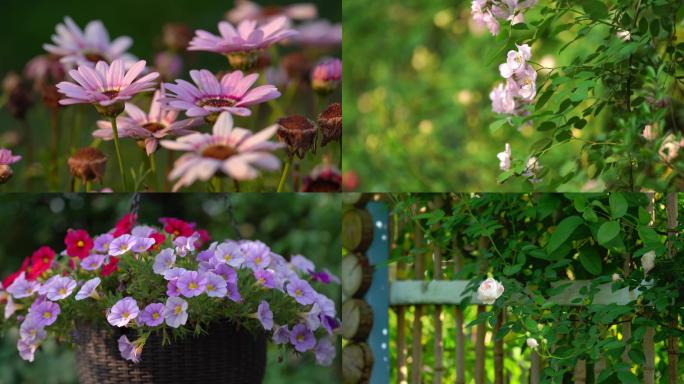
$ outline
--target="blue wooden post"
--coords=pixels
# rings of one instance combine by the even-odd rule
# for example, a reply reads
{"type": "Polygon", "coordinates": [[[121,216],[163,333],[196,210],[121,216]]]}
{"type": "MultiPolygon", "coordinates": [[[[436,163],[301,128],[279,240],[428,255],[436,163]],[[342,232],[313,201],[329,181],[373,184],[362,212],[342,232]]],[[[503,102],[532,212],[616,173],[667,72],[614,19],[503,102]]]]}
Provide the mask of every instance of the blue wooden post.
{"type": "Polygon", "coordinates": [[[369,260],[370,264],[374,266],[374,272],[371,286],[364,299],[372,306],[374,316],[373,325],[368,341],[373,352],[374,362],[370,384],[389,384],[389,366],[390,362],[389,349],[389,286],[387,264],[389,253],[389,213],[386,204],[381,202],[369,202],[366,207],[372,217],[374,230],[372,243],[366,254],[369,260]]]}

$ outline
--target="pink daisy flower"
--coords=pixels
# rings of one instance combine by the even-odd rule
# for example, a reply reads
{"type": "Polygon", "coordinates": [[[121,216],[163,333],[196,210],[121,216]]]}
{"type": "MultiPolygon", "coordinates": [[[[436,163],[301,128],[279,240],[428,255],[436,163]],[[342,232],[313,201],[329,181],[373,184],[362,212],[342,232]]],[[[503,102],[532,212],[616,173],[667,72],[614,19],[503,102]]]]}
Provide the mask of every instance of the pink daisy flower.
{"type": "Polygon", "coordinates": [[[21,160],[23,158],[20,156],[14,156],[12,155],[12,151],[8,149],[0,148],[0,165],[9,165],[17,162],[21,160]]]}
{"type": "Polygon", "coordinates": [[[280,167],[280,160],[270,152],[281,147],[280,143],[266,141],[276,133],[277,126],[271,126],[255,134],[243,128],[233,127],[233,119],[229,113],[224,112],[218,118],[214,126],[212,134],[196,133],[181,137],[176,141],[165,140],[161,142],[162,146],[169,149],[188,152],[176,161],[173,169],[169,175],[170,180],[179,179],[173,188],[174,192],[184,186],[189,186],[198,180],[207,181],[217,173],[222,173],[236,180],[255,179],[259,174],[259,169],[276,170],[280,167]]]}
{"type": "Polygon", "coordinates": [[[250,89],[260,75],[254,74],[244,76],[243,72],[237,71],[224,75],[220,82],[209,70],[191,70],[190,75],[196,86],[184,80],[176,80],[176,84],[164,84],[173,94],[166,98],[166,102],[174,109],[186,111],[186,115],[190,117],[203,117],[211,115],[215,116],[223,110],[239,116],[248,116],[252,113],[247,107],[277,98],[281,95],[274,85],[265,85],[250,89]]]}
{"type": "Polygon", "coordinates": [[[218,24],[220,36],[215,35],[203,30],[197,30],[196,35],[189,44],[188,50],[195,51],[206,51],[219,53],[227,56],[230,64],[235,68],[247,69],[254,65],[258,58],[261,50],[265,49],[278,42],[295,35],[299,32],[288,28],[288,18],[284,16],[275,18],[260,26],[256,20],[243,20],[235,27],[227,21],[223,21],[218,24]]]}
{"type": "Polygon", "coordinates": [[[71,18],[67,16],[64,20],[64,24],[58,24],[56,28],[56,34],[51,37],[54,44],[44,44],[43,48],[49,52],[61,57],[60,61],[65,64],[87,65],[92,67],[101,60],[112,62],[117,59],[122,59],[126,68],[130,68],[135,62],[136,58],[126,52],[132,44],[132,39],[126,35],[111,41],[108,33],[102,22],[98,20],[89,22],[86,26],[85,31],[81,30],[71,18]]]}
{"type": "Polygon", "coordinates": [[[301,24],[297,29],[299,34],[293,38],[294,42],[304,46],[323,47],[328,47],[340,45],[342,42],[342,25],[339,23],[333,24],[326,20],[317,20],[301,24]]]}
{"type": "Polygon", "coordinates": [[[123,60],[113,60],[111,66],[104,61],[99,61],[94,68],[82,65],[76,70],[69,71],[70,76],[79,84],[65,81],[57,84],[58,91],[67,97],[60,100],[60,104],[65,105],[85,103],[86,104],[93,104],[105,107],[130,99],[138,93],[154,90],[156,85],[153,81],[160,75],[156,71],[138,78],[145,68],[146,61],[142,60],[134,64],[128,71],[124,70],[123,60]]]}
{"type": "MultiPolygon", "coordinates": [[[[162,101],[165,97],[165,89],[155,91],[148,114],[134,104],[125,102],[125,112],[127,116],[122,116],[117,118],[118,133],[120,138],[128,137],[134,139],[144,141],[146,151],[148,155],[154,153],[158,147],[159,140],[168,136],[181,136],[193,133],[190,129],[202,123],[202,119],[191,119],[177,120],[179,112],[168,108],[162,101]]],[[[99,129],[94,132],[92,136],[106,140],[113,140],[113,134],[111,121],[101,120],[97,122],[99,129]]]]}

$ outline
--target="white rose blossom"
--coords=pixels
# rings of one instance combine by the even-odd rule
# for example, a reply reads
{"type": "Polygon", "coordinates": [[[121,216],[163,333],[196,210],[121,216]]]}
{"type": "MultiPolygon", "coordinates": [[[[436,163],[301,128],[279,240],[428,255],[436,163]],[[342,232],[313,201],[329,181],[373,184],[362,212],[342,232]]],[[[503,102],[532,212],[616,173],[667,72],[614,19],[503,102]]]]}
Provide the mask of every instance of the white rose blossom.
{"type": "Polygon", "coordinates": [[[645,274],[647,273],[654,268],[655,264],[655,259],[656,255],[654,251],[649,251],[642,256],[641,261],[643,269],[645,274]]]}
{"type": "Polygon", "coordinates": [[[532,338],[527,338],[526,342],[529,348],[532,349],[536,349],[538,346],[539,345],[536,339],[532,338]]]}
{"type": "Polygon", "coordinates": [[[482,303],[487,304],[493,304],[504,292],[504,286],[499,282],[493,278],[489,278],[483,281],[482,281],[477,291],[477,297],[482,303]]]}

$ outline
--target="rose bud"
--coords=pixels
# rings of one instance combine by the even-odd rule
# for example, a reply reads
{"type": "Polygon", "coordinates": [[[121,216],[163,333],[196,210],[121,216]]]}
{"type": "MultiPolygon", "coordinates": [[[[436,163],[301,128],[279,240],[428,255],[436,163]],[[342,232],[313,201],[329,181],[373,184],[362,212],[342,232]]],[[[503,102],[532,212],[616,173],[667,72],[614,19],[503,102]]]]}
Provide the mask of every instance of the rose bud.
{"type": "Polygon", "coordinates": [[[319,116],[317,122],[321,130],[322,136],[322,140],[321,145],[324,146],[331,141],[337,141],[341,140],[342,130],[342,108],[340,103],[333,103],[326,108],[319,116]]]}
{"type": "Polygon", "coordinates": [[[341,190],[342,176],[340,172],[336,167],[327,164],[323,164],[314,168],[310,174],[310,175],[304,178],[302,188],[302,192],[338,192],[341,190]]]}
{"type": "Polygon", "coordinates": [[[327,58],[329,59],[324,59],[317,64],[312,73],[311,80],[312,89],[316,92],[322,95],[328,95],[337,89],[340,83],[342,75],[342,62],[336,58],[327,58]]]}
{"type": "Polygon", "coordinates": [[[101,150],[90,147],[80,149],[68,159],[68,165],[73,176],[80,178],[84,181],[101,180],[106,167],[107,158],[101,150]]]}
{"type": "Polygon", "coordinates": [[[301,160],[310,149],[315,154],[315,149],[317,129],[314,123],[305,117],[300,115],[294,115],[279,119],[277,123],[278,125],[277,135],[279,139],[287,144],[288,155],[292,157],[296,154],[301,160]]]}

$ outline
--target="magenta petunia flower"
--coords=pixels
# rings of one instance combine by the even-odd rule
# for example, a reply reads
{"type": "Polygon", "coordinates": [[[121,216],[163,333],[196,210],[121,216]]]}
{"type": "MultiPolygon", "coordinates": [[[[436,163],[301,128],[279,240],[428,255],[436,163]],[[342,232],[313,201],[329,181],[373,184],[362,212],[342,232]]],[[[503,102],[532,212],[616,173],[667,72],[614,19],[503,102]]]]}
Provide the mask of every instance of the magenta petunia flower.
{"type": "Polygon", "coordinates": [[[169,248],[163,250],[155,257],[155,261],[153,265],[153,270],[156,274],[163,275],[175,265],[176,258],[173,249],[169,248]]]}
{"type": "Polygon", "coordinates": [[[273,334],[272,340],[276,345],[288,343],[290,338],[290,333],[288,328],[286,324],[282,326],[275,326],[276,328],[273,334]]]}
{"type": "Polygon", "coordinates": [[[271,330],[274,325],[273,318],[273,314],[268,303],[268,302],[262,300],[259,305],[256,315],[257,319],[261,322],[262,325],[265,330],[271,330]]]}
{"type": "Polygon", "coordinates": [[[122,335],[118,340],[118,345],[122,358],[131,361],[135,363],[139,362],[143,347],[142,345],[136,345],[135,343],[131,343],[125,335],[122,335]]]}
{"type": "Polygon", "coordinates": [[[290,333],[290,342],[295,348],[299,352],[305,352],[313,348],[316,344],[316,340],[313,333],[306,325],[302,324],[295,325],[290,333]]]}
{"type": "Polygon", "coordinates": [[[181,294],[187,297],[194,297],[199,295],[204,292],[207,282],[207,278],[205,274],[194,271],[187,271],[180,276],[176,282],[181,294]]]}
{"type": "Polygon", "coordinates": [[[206,287],[205,291],[208,296],[213,297],[225,297],[227,293],[227,284],[225,279],[221,276],[211,272],[207,272],[203,274],[206,276],[206,287]]]}
{"type": "Polygon", "coordinates": [[[81,261],[81,268],[88,271],[93,271],[99,269],[102,265],[106,257],[105,255],[92,254],[92,255],[88,256],[81,261]]]}
{"type": "Polygon", "coordinates": [[[60,314],[61,310],[60,306],[56,302],[45,300],[32,305],[29,311],[29,316],[31,319],[37,326],[44,327],[51,325],[56,321],[59,314],[60,314]]]}
{"type": "Polygon", "coordinates": [[[129,251],[133,250],[133,248],[137,242],[137,238],[129,234],[125,234],[118,237],[111,242],[109,246],[109,255],[114,256],[119,256],[124,254],[129,251]]]}
{"type": "Polygon", "coordinates": [[[287,291],[288,295],[292,297],[300,304],[304,305],[308,305],[314,303],[316,293],[306,280],[299,279],[295,279],[290,281],[287,285],[287,291]]]}
{"type": "Polygon", "coordinates": [[[136,61],[135,56],[125,53],[132,44],[132,39],[126,35],[111,41],[108,33],[102,22],[98,20],[92,21],[87,24],[85,30],[81,30],[71,18],[67,16],[64,20],[64,24],[58,24],[56,28],[56,34],[51,37],[54,44],[44,44],[43,48],[47,51],[61,57],[60,61],[65,64],[92,65],[102,60],[110,62],[120,58],[129,67],[136,61]]]}
{"type": "Polygon", "coordinates": [[[34,293],[39,291],[41,287],[40,283],[36,281],[30,281],[26,280],[24,271],[22,272],[6,290],[11,294],[13,298],[18,299],[25,298],[33,295],[34,293]]]}
{"type": "Polygon", "coordinates": [[[187,310],[188,306],[187,302],[183,299],[178,297],[171,297],[167,299],[164,313],[166,324],[173,328],[177,328],[187,322],[188,316],[187,310]]]}
{"type": "Polygon", "coordinates": [[[17,155],[17,156],[12,155],[12,151],[8,149],[0,148],[0,165],[9,165],[17,162],[21,160],[22,158],[23,157],[17,155]]]}
{"type": "Polygon", "coordinates": [[[173,188],[174,193],[182,187],[192,185],[196,180],[207,181],[217,173],[223,173],[236,180],[246,180],[256,178],[259,174],[258,169],[275,170],[280,167],[280,160],[270,152],[281,147],[281,144],[267,141],[277,131],[277,126],[273,125],[255,134],[246,129],[233,127],[233,119],[229,113],[224,112],[218,118],[213,128],[213,134],[197,133],[181,137],[176,141],[162,141],[161,145],[168,149],[188,152],[176,161],[173,169],[169,175],[169,179],[173,180],[178,179],[173,188]]]}
{"type": "Polygon", "coordinates": [[[329,337],[324,337],[318,341],[314,350],[316,362],[321,365],[327,366],[331,365],[336,355],[336,349],[329,337]]]}
{"type": "Polygon", "coordinates": [[[164,313],[165,307],[163,303],[152,303],[147,306],[140,314],[138,321],[143,324],[152,327],[160,325],[164,322],[164,313]]]}
{"type": "Polygon", "coordinates": [[[75,299],[78,301],[85,299],[89,297],[97,297],[96,289],[102,281],[98,276],[94,278],[89,280],[85,282],[77,294],[76,293],[75,299]]]}
{"type": "Polygon", "coordinates": [[[256,20],[245,20],[239,23],[236,29],[230,22],[222,21],[218,24],[220,37],[204,30],[197,30],[195,36],[189,44],[188,51],[205,51],[219,53],[227,56],[230,64],[235,68],[249,68],[255,64],[261,51],[280,41],[296,35],[297,31],[288,28],[288,17],[282,16],[273,19],[260,26],[256,20]]]}
{"type": "Polygon", "coordinates": [[[140,312],[136,302],[132,297],[127,297],[118,301],[107,313],[107,321],[112,325],[118,327],[123,327],[136,318],[140,312]]]}
{"type": "Polygon", "coordinates": [[[72,293],[76,286],[76,281],[68,277],[63,277],[53,283],[49,288],[47,292],[47,298],[52,301],[56,301],[61,300],[67,297],[72,293]]]}
{"type": "Polygon", "coordinates": [[[196,85],[194,85],[184,80],[176,80],[176,84],[166,83],[166,88],[172,93],[165,99],[171,108],[178,110],[184,110],[188,117],[205,117],[211,115],[215,116],[224,111],[240,116],[248,116],[252,114],[248,107],[280,97],[280,93],[274,85],[265,85],[250,89],[258,79],[259,74],[251,74],[246,76],[240,71],[235,71],[223,76],[220,82],[213,73],[207,70],[191,70],[190,75],[196,85]]]}
{"type": "Polygon", "coordinates": [[[256,280],[257,284],[263,287],[272,289],[276,288],[277,284],[274,270],[266,269],[259,269],[254,272],[254,276],[256,280]]]}
{"type": "Polygon", "coordinates": [[[124,71],[124,63],[120,60],[113,60],[111,66],[104,61],[99,61],[94,69],[83,65],[79,66],[77,70],[68,71],[70,75],[78,84],[65,81],[57,84],[58,90],[67,97],[59,100],[60,104],[65,105],[85,103],[105,107],[128,100],[139,93],[154,90],[157,85],[153,82],[159,75],[156,71],[138,78],[145,68],[146,61],[142,60],[133,65],[128,71],[124,71]]]}
{"type": "MultiPolygon", "coordinates": [[[[117,128],[120,139],[126,137],[143,141],[148,155],[154,153],[158,147],[159,140],[168,136],[181,136],[193,133],[190,129],[202,123],[202,119],[193,119],[177,120],[179,112],[171,109],[161,101],[166,97],[163,86],[161,91],[156,90],[148,113],[146,113],[133,103],[125,103],[125,112],[127,116],[121,116],[117,118],[117,128]]],[[[92,136],[106,140],[113,140],[113,134],[111,121],[101,120],[97,124],[100,129],[94,131],[92,136]]]]}

